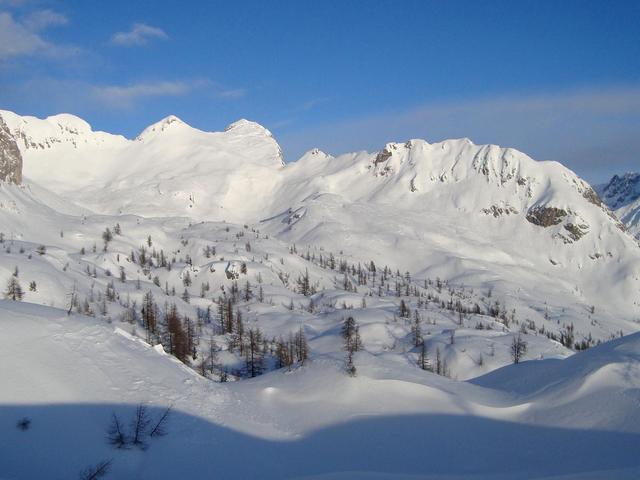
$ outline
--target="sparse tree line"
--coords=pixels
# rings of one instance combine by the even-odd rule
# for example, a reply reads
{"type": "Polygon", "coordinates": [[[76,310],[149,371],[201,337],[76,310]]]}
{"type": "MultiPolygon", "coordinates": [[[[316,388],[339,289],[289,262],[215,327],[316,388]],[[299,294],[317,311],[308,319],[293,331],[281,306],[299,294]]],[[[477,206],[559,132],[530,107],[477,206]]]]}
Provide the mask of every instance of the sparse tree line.
{"type": "MultiPolygon", "coordinates": [[[[236,378],[253,377],[271,369],[287,367],[307,361],[309,352],[303,328],[285,338],[266,338],[258,326],[245,328],[240,302],[265,301],[260,273],[257,288],[247,278],[241,289],[238,276],[248,274],[247,262],[242,261],[238,271],[232,272],[230,285],[220,285],[221,295],[206,308],[198,306],[195,320],[179,312],[179,302],[166,299],[160,308],[150,289],[143,294],[140,305],[127,294],[123,299],[118,292],[115,282],[128,283],[126,268],[121,264],[117,278],[107,269],[102,270],[107,281],[104,291],[96,290],[94,282],[87,296],[82,299],[75,290],[69,295],[69,309],[87,315],[108,317],[110,304],[117,302],[121,308],[120,320],[141,326],[149,343],[160,343],[169,354],[194,367],[203,375],[225,381],[231,376],[236,378]],[[218,360],[218,354],[225,349],[244,360],[242,367],[226,368],[218,360]],[[204,330],[208,328],[211,338],[206,342],[204,330]],[[216,342],[214,336],[222,336],[220,347],[216,342]]],[[[589,336],[577,342],[573,325],[565,325],[558,334],[538,327],[530,320],[518,322],[514,310],[508,312],[504,303],[492,298],[491,288],[485,295],[476,295],[472,289],[454,285],[440,278],[415,281],[409,272],[402,273],[387,266],[379,267],[373,262],[352,264],[330,252],[300,254],[294,244],[288,251],[321,268],[332,270],[342,277],[334,282],[337,288],[350,292],[363,294],[360,308],[367,308],[367,296],[394,297],[399,298],[397,317],[406,321],[413,318],[412,334],[420,368],[442,375],[451,374],[438,346],[432,359],[425,340],[413,330],[420,329],[420,312],[430,306],[454,313],[458,325],[463,326],[473,317],[481,317],[475,324],[476,329],[493,329],[496,321],[505,332],[513,325],[520,325],[520,332],[542,334],[570,348],[581,350],[597,343],[589,336]]],[[[125,261],[139,266],[142,273],[167,297],[175,297],[186,303],[191,303],[191,288],[198,270],[188,252],[180,256],[180,248],[168,254],[156,246],[150,234],[140,247],[124,257],[125,261]],[[170,272],[178,262],[186,266],[179,276],[185,289],[181,295],[167,281],[162,286],[159,275],[153,275],[155,269],[163,268],[170,272]]],[[[291,286],[288,272],[276,272],[284,286],[308,299],[300,308],[313,315],[320,306],[326,312],[336,308],[335,302],[316,305],[321,282],[312,279],[307,267],[291,286]]],[[[25,296],[16,271],[7,284],[4,298],[19,301],[25,296]]],[[[120,224],[102,231],[103,252],[107,252],[114,239],[123,233],[120,224]]],[[[346,347],[348,371],[355,374],[354,355],[362,346],[356,326],[354,347],[346,347]]],[[[207,243],[201,250],[201,255],[208,259],[217,256],[217,247],[207,243]]],[[[200,281],[200,298],[210,296],[211,287],[208,281],[200,281]]],[[[98,279],[98,271],[95,264],[86,263],[87,276],[98,279]]],[[[40,245],[33,251],[38,255],[47,255],[46,246],[40,245]]],[[[519,349],[516,364],[526,353],[526,341],[525,347],[519,349]]],[[[244,241],[244,251],[251,252],[253,248],[250,241],[244,241]]],[[[29,283],[29,291],[37,291],[37,284],[33,281],[29,283]]],[[[138,277],[134,282],[137,291],[143,290],[138,277]]],[[[189,240],[182,238],[179,243],[183,247],[189,246],[189,240]]],[[[245,236],[245,230],[235,233],[237,240],[245,236]]],[[[341,308],[350,310],[354,307],[343,303],[341,308]]],[[[292,299],[287,309],[296,310],[292,299]]],[[[84,256],[87,250],[83,247],[80,252],[84,256]]],[[[95,243],[91,251],[98,253],[95,243]]],[[[117,252],[116,261],[122,260],[117,252]]]]}
{"type": "MultiPolygon", "coordinates": [[[[579,341],[575,340],[576,334],[573,324],[565,324],[558,333],[549,330],[543,325],[538,328],[533,320],[518,322],[515,309],[508,312],[504,305],[497,299],[491,300],[493,293],[492,288],[478,301],[472,301],[474,291],[463,286],[457,287],[440,278],[423,280],[423,285],[418,285],[412,281],[409,271],[401,274],[399,270],[394,271],[387,266],[379,269],[372,260],[365,264],[350,264],[344,259],[338,259],[332,252],[316,254],[308,251],[304,254],[299,253],[295,244],[290,247],[290,253],[296,254],[322,268],[334,270],[343,274],[340,287],[346,291],[357,293],[360,286],[369,287],[362,302],[362,308],[366,308],[366,296],[372,296],[375,292],[378,296],[415,297],[416,309],[421,309],[430,304],[439,305],[440,309],[455,312],[458,325],[462,326],[471,315],[491,318],[501,324],[506,331],[513,325],[520,325],[520,334],[530,333],[546,335],[549,339],[557,341],[567,348],[579,351],[601,343],[601,340],[594,340],[590,333],[579,341]],[[443,291],[447,293],[449,298],[442,298],[443,291]],[[372,288],[378,281],[378,289],[372,288]],[[481,308],[481,303],[487,305],[481,308]]],[[[401,298],[399,303],[398,314],[400,318],[410,318],[412,313],[407,301],[401,298]]],[[[491,322],[477,321],[475,329],[493,329],[491,322]]],[[[596,308],[592,305],[588,309],[590,315],[594,314],[596,308]]],[[[548,309],[545,313],[545,319],[550,320],[548,309]]],[[[610,337],[621,336],[621,332],[610,337]]]]}

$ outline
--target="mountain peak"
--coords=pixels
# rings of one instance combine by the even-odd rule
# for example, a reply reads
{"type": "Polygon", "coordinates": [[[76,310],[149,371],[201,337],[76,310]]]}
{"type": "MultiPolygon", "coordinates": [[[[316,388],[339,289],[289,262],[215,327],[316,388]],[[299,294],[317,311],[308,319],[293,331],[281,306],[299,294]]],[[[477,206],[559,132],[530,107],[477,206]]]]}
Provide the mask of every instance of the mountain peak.
{"type": "Polygon", "coordinates": [[[55,124],[68,131],[76,134],[81,133],[91,132],[92,128],[90,124],[81,118],[71,114],[66,113],[56,114],[57,115],[48,116],[45,120],[50,123],[55,124]]]}
{"type": "Polygon", "coordinates": [[[227,126],[224,130],[226,132],[230,132],[246,134],[255,134],[264,135],[272,137],[271,132],[259,123],[245,119],[241,119],[234,122],[227,126]]]}
{"type": "Polygon", "coordinates": [[[318,159],[326,159],[333,158],[332,156],[323,151],[318,148],[313,148],[302,155],[301,159],[311,158],[318,159]]]}
{"type": "Polygon", "coordinates": [[[66,113],[62,113],[49,116],[43,119],[31,116],[21,116],[13,112],[4,110],[0,110],[0,116],[4,121],[13,134],[26,130],[37,137],[48,136],[50,137],[70,134],[76,136],[93,132],[91,125],[80,117],[66,113]]]}
{"type": "Polygon", "coordinates": [[[615,174],[606,186],[600,192],[603,199],[608,206],[614,210],[634,202],[640,198],[640,173],[628,172],[620,176],[615,174]]]}
{"type": "Polygon", "coordinates": [[[275,159],[275,165],[280,167],[285,165],[282,149],[277,142],[270,131],[258,123],[245,119],[241,119],[227,126],[224,131],[232,142],[246,142],[247,145],[269,145],[270,152],[268,163],[275,159]]]}
{"type": "Polygon", "coordinates": [[[150,137],[169,130],[174,130],[178,127],[188,127],[190,126],[175,115],[170,115],[153,124],[144,129],[136,138],[136,140],[143,140],[150,137]]]}

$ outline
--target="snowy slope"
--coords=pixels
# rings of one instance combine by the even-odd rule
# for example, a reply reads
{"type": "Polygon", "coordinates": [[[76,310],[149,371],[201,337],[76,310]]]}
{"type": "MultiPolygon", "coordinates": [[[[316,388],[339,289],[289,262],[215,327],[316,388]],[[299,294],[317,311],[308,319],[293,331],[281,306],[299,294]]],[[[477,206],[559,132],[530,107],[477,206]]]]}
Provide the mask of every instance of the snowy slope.
{"type": "Polygon", "coordinates": [[[617,339],[565,360],[544,360],[536,362],[527,362],[521,365],[505,367],[473,380],[473,384],[516,394],[530,404],[523,416],[527,421],[540,425],[572,424],[578,428],[601,429],[634,432],[637,420],[639,393],[635,386],[640,378],[638,363],[640,351],[640,334],[634,334],[623,339],[617,339]],[[617,392],[614,398],[609,397],[613,392],[617,392]]]}
{"type": "Polygon", "coordinates": [[[247,382],[220,384],[199,377],[174,360],[126,334],[86,317],[67,316],[59,310],[0,300],[0,319],[5,333],[0,337],[0,361],[12,367],[0,369],[0,383],[12,387],[0,389],[0,461],[3,479],[74,478],[84,468],[105,459],[113,460],[108,478],[162,478],[216,476],[222,478],[391,478],[406,479],[550,478],[629,479],[640,474],[640,410],[636,409],[640,388],[639,337],[635,335],[555,363],[530,362],[501,370],[476,382],[483,386],[449,380],[432,374],[410,374],[402,368],[362,358],[362,374],[351,379],[330,363],[318,361],[286,374],[278,371],[247,382]],[[174,405],[166,436],[147,439],[148,449],[115,450],[104,439],[113,412],[128,422],[138,402],[144,402],[155,420],[167,405],[174,405]],[[31,418],[31,427],[24,432],[15,428],[16,421],[25,416],[31,418]],[[561,406],[570,406],[575,415],[558,415],[561,406]]]}
{"type": "MultiPolygon", "coordinates": [[[[562,314],[563,323],[558,322],[554,310],[545,318],[545,310],[535,311],[530,298],[505,298],[496,290],[492,295],[453,283],[439,287],[433,283],[426,286],[421,278],[407,282],[403,273],[382,283],[369,275],[369,284],[346,290],[344,286],[345,274],[339,271],[339,262],[355,266],[361,259],[336,252],[336,268],[319,265],[319,254],[330,255],[328,251],[314,251],[314,258],[306,259],[306,252],[292,252],[289,245],[255,230],[227,223],[193,223],[187,218],[165,218],[149,219],[133,216],[109,217],[74,211],[58,212],[39,202],[30,186],[0,185],[0,222],[3,241],[0,245],[0,278],[4,284],[17,268],[27,302],[67,309],[73,291],[78,299],[74,310],[88,312],[83,305],[88,300],[91,314],[107,320],[121,323],[121,328],[144,335],[139,323],[143,294],[150,290],[163,310],[165,302],[176,302],[181,312],[193,319],[198,318],[198,310],[211,309],[216,319],[219,297],[231,291],[236,281],[243,290],[249,282],[253,298],[240,304],[247,326],[259,325],[268,338],[286,336],[303,325],[310,339],[312,355],[343,360],[344,354],[339,334],[345,305],[361,325],[361,333],[368,352],[414,369],[417,354],[410,338],[412,319],[398,319],[399,302],[403,299],[420,317],[432,357],[440,349],[452,376],[463,379],[476,376],[509,363],[509,345],[515,333],[528,328],[529,358],[564,357],[571,352],[543,334],[554,332],[559,336],[565,322],[576,322],[576,342],[590,335],[595,342],[609,339],[620,331],[636,331],[636,324],[604,310],[585,316],[585,305],[558,296],[558,302],[566,310],[562,314]],[[155,258],[152,265],[140,266],[140,253],[143,245],[149,253],[162,251],[171,264],[170,269],[159,266],[155,258]],[[449,300],[453,295],[468,311],[478,307],[478,314],[465,314],[461,324],[457,314],[441,306],[437,298],[449,300]],[[309,298],[299,293],[297,280],[306,270],[317,293],[309,298]],[[517,313],[507,326],[507,321],[487,314],[496,302],[517,313]],[[104,253],[101,232],[117,224],[121,230],[104,253]],[[394,285],[399,283],[403,292],[408,286],[422,296],[431,295],[429,303],[414,295],[397,297],[394,285]],[[118,298],[105,303],[100,299],[111,282],[118,298]],[[226,270],[238,272],[244,262],[248,273],[239,275],[237,280],[226,278],[226,270]],[[185,289],[191,294],[190,304],[179,298],[185,289]],[[450,330],[458,331],[455,345],[450,344],[450,330]],[[204,254],[206,247],[215,247],[215,253],[208,257],[204,254]],[[136,310],[136,322],[126,316],[131,309],[136,310]],[[193,284],[185,288],[184,279],[188,274],[193,284]],[[26,288],[33,281],[38,288],[33,292],[26,288]],[[42,244],[47,248],[43,255],[37,251],[42,244]],[[477,330],[478,324],[486,325],[488,330],[477,330]],[[257,298],[260,288],[263,292],[263,302],[257,298]],[[152,237],[152,247],[146,247],[148,237],[152,237]],[[315,303],[315,311],[309,312],[310,302],[315,303]]],[[[202,335],[202,348],[206,351],[210,325],[202,335]]],[[[349,285],[357,285],[357,275],[346,274],[349,285]]],[[[237,358],[227,357],[230,370],[236,368],[237,358]]],[[[50,206],[54,204],[55,194],[44,196],[50,206]]],[[[381,270],[385,263],[374,257],[381,270]]],[[[224,345],[225,336],[217,339],[224,345]]]]}
{"type": "Polygon", "coordinates": [[[292,202],[284,213],[266,222],[268,230],[290,241],[303,245],[339,245],[340,249],[366,257],[389,258],[402,269],[419,277],[438,276],[478,287],[505,279],[516,290],[531,295],[532,284],[544,289],[545,285],[555,284],[543,298],[560,289],[563,296],[575,294],[585,302],[599,303],[603,284],[608,286],[607,296],[634,317],[638,315],[638,304],[633,302],[639,290],[639,246],[621,229],[621,225],[601,203],[591,187],[566,168],[556,162],[536,162],[518,151],[491,146],[477,146],[466,140],[453,140],[431,145],[419,139],[402,144],[391,144],[378,154],[358,153],[330,159],[319,153],[311,153],[287,167],[290,179],[281,186],[279,198],[295,192],[298,202],[292,202]]]}
{"type": "Polygon", "coordinates": [[[600,194],[603,200],[618,216],[621,220],[628,227],[630,232],[638,238],[640,238],[640,173],[627,173],[621,176],[614,175],[608,184],[602,185],[598,188],[600,194]]]}
{"type": "MultiPolygon", "coordinates": [[[[80,205],[107,214],[126,212],[148,216],[185,215],[195,220],[208,219],[247,224],[289,244],[297,244],[300,254],[334,252],[364,265],[371,261],[411,274],[417,285],[438,278],[487,298],[492,291],[502,309],[538,331],[543,327],[558,333],[573,323],[580,339],[603,340],[639,329],[640,249],[587,183],[557,162],[538,162],[515,150],[491,145],[475,145],[465,138],[433,144],[420,140],[387,144],[381,152],[346,154],[335,158],[314,149],[296,162],[283,166],[279,147],[266,128],[241,120],[222,133],[201,132],[172,116],[146,129],[135,141],[92,131],[86,123],[67,115],[40,120],[1,112],[14,134],[22,139],[25,174],[80,205]],[[63,164],[58,178],[51,179],[42,165],[63,164]]],[[[142,234],[128,241],[136,249],[143,240],[142,234]]],[[[100,244],[98,228],[93,227],[93,242],[100,244]]],[[[157,222],[158,235],[166,236],[162,222],[157,222]]],[[[99,224],[99,217],[90,217],[90,223],[99,224]]],[[[59,233],[50,220],[52,235],[59,233]]],[[[12,221],[27,222],[28,216],[12,221]]],[[[295,279],[300,271],[288,272],[295,279]]]]}
{"type": "Polygon", "coordinates": [[[1,407],[0,478],[71,478],[83,467],[113,457],[112,478],[157,478],[218,475],[225,478],[630,478],[638,477],[639,379],[640,248],[589,186],[559,163],[537,162],[516,150],[476,145],[466,139],[430,144],[422,140],[388,145],[378,153],[362,152],[333,157],[316,150],[285,166],[278,145],[265,128],[243,120],[218,133],[199,131],[170,116],[131,140],[95,131],[79,118],[62,114],[43,120],[0,112],[22,150],[26,181],[23,185],[0,184],[0,288],[17,281],[24,289],[23,303],[0,299],[0,362],[11,367],[0,369],[1,407]],[[170,403],[175,409],[169,436],[150,441],[149,450],[116,451],[104,442],[105,429],[114,410],[128,419],[138,402],[148,403],[155,418],[170,403]],[[174,348],[166,318],[175,303],[183,327],[190,330],[194,343],[182,363],[162,350],[174,348]],[[277,345],[302,331],[308,341],[308,361],[278,369],[277,345]],[[246,334],[259,328],[263,336],[264,375],[248,380],[246,334]],[[353,355],[357,377],[347,376],[343,327],[346,317],[355,318],[363,347],[353,355]],[[144,324],[142,306],[147,294],[152,294],[159,319],[156,332],[144,324]],[[518,336],[527,343],[526,362],[511,366],[511,346],[518,336]],[[220,324],[219,313],[231,303],[235,321],[230,331],[220,324]],[[20,417],[31,416],[34,427],[24,432],[13,427],[20,417]],[[429,368],[419,369],[419,338],[424,342],[429,368]]]}

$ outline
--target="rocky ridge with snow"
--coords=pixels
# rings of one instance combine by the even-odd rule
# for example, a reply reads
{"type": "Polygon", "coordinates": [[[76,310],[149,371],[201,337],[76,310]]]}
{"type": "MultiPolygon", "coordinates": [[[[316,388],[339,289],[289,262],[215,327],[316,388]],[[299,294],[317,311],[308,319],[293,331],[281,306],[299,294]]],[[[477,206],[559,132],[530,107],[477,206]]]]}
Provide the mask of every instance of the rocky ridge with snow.
{"type": "Polygon", "coordinates": [[[622,176],[614,175],[608,184],[599,186],[598,189],[603,200],[618,216],[627,226],[632,234],[634,234],[640,240],[640,173],[626,173],[622,176]]]}
{"type": "Polygon", "coordinates": [[[0,117],[0,181],[11,183],[20,184],[22,180],[22,157],[15,140],[4,121],[0,117]]]}

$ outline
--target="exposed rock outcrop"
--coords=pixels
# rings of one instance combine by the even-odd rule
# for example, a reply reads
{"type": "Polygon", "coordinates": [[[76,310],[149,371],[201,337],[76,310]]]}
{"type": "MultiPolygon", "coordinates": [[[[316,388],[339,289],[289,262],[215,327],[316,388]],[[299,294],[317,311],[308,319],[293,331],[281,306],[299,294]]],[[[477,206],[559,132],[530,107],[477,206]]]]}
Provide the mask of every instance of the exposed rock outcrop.
{"type": "Polygon", "coordinates": [[[530,209],[526,216],[527,220],[532,224],[544,227],[549,227],[553,225],[557,225],[562,222],[567,213],[564,209],[553,207],[536,207],[531,209],[530,209]]]}
{"type": "Polygon", "coordinates": [[[564,225],[564,229],[567,231],[569,236],[571,240],[576,241],[583,237],[589,230],[589,226],[585,224],[580,224],[568,223],[564,225]]]}
{"type": "Polygon", "coordinates": [[[487,215],[492,215],[496,218],[503,216],[503,215],[518,214],[518,210],[511,206],[507,204],[502,206],[497,205],[493,205],[488,208],[481,209],[483,210],[481,211],[487,215]]]}
{"type": "Polygon", "coordinates": [[[16,142],[9,129],[2,118],[0,116],[0,181],[17,184],[22,182],[22,157],[16,142]]]}

